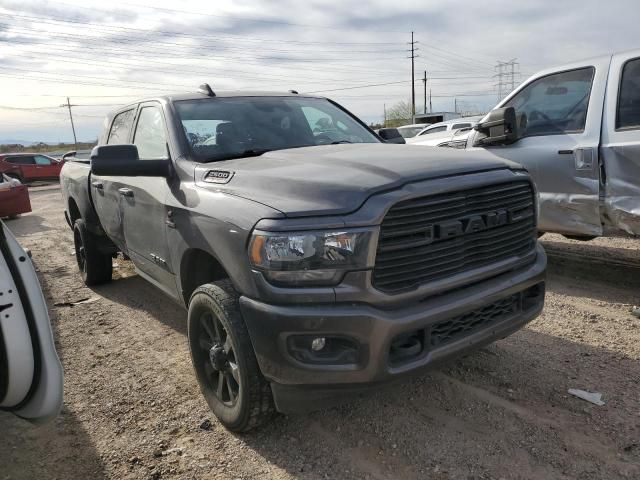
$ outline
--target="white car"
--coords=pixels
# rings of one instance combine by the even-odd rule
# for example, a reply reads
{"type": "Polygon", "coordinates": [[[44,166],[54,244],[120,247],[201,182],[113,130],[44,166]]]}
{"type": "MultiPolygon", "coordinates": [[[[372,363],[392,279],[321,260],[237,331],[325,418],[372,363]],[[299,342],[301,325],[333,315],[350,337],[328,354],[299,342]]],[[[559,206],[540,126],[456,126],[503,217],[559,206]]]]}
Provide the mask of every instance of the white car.
{"type": "Polygon", "coordinates": [[[425,129],[426,124],[411,124],[409,125],[405,125],[397,128],[398,132],[400,133],[403,138],[407,139],[415,137],[419,133],[425,129]]]}
{"type": "Polygon", "coordinates": [[[53,419],[61,409],[63,397],[63,371],[55,349],[46,303],[31,260],[2,221],[0,221],[0,410],[8,411],[32,423],[41,423],[53,419]]]}
{"type": "Polygon", "coordinates": [[[427,126],[420,131],[417,135],[407,140],[407,144],[411,144],[433,146],[438,146],[453,139],[457,132],[461,131],[468,132],[477,122],[483,118],[482,116],[476,116],[472,117],[465,117],[438,123],[427,126]]]}

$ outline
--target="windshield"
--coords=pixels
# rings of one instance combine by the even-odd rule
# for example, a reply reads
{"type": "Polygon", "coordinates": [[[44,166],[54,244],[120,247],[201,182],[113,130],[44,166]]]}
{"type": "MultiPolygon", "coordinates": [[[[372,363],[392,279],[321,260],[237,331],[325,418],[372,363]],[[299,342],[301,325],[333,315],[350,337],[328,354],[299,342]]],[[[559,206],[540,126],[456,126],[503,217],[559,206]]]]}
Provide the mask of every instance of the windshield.
{"type": "Polygon", "coordinates": [[[398,130],[402,136],[402,137],[406,138],[410,138],[415,136],[425,127],[421,126],[416,126],[418,127],[402,127],[398,128],[398,130]]]}
{"type": "Polygon", "coordinates": [[[261,154],[272,150],[343,143],[379,143],[378,139],[355,119],[326,99],[298,97],[230,97],[179,101],[175,103],[181,122],[195,160],[200,162],[215,161],[261,154]]]}

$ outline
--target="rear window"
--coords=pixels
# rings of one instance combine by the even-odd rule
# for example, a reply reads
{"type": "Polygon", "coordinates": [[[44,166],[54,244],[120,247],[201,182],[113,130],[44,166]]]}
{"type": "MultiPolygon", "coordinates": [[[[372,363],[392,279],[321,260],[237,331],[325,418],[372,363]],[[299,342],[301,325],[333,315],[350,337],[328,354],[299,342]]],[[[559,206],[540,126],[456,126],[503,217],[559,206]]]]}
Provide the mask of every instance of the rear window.
{"type": "Polygon", "coordinates": [[[9,163],[21,165],[31,165],[35,164],[35,160],[33,156],[18,156],[14,157],[9,157],[5,159],[9,163]]]}
{"type": "Polygon", "coordinates": [[[129,143],[129,137],[134,117],[135,110],[131,109],[118,114],[114,117],[107,142],[109,144],[125,144],[129,143]]]}
{"type": "Polygon", "coordinates": [[[460,123],[458,124],[454,124],[452,127],[452,129],[456,129],[467,128],[471,127],[473,125],[470,123],[460,123]]]}
{"type": "Polygon", "coordinates": [[[446,126],[441,126],[432,128],[424,131],[425,132],[420,133],[421,137],[423,135],[427,135],[435,133],[442,132],[447,130],[447,126],[445,125],[446,126]]]}
{"type": "Polygon", "coordinates": [[[616,125],[616,129],[635,129],[640,128],[640,58],[629,61],[624,65],[620,85],[617,112],[616,125]]]}

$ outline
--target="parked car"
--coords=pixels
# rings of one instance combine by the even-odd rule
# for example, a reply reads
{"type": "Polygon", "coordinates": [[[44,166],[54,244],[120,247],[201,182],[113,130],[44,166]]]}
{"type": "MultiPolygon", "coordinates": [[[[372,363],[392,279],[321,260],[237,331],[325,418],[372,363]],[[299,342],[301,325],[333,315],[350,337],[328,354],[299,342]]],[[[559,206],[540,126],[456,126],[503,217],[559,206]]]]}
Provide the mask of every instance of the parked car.
{"type": "Polygon", "coordinates": [[[405,139],[414,137],[416,135],[425,128],[425,124],[409,124],[411,125],[406,125],[396,128],[401,135],[405,139]]]}
{"type": "Polygon", "coordinates": [[[432,146],[437,146],[452,139],[458,131],[468,132],[484,116],[475,116],[460,118],[427,126],[410,139],[406,140],[408,144],[412,144],[432,146]]]}
{"type": "Polygon", "coordinates": [[[200,93],[165,96],[125,106],[110,115],[90,161],[68,160],[60,175],[67,220],[73,231],[79,269],[86,284],[93,285],[111,281],[113,255],[120,251],[133,260],[137,273],[188,309],[188,339],[195,372],[204,396],[221,423],[231,430],[244,431],[268,421],[273,411],[296,412],[317,409],[419,369],[426,368],[513,333],[541,313],[544,299],[545,251],[537,244],[534,187],[523,167],[485,153],[385,144],[360,120],[327,98],[294,94],[216,93],[204,84],[200,93]],[[342,137],[328,145],[323,133],[313,131],[319,117],[338,127],[342,137]]]}
{"type": "Polygon", "coordinates": [[[24,183],[33,181],[58,179],[64,161],[55,159],[46,155],[31,153],[16,153],[14,154],[0,154],[0,172],[17,179],[24,183]]]}
{"type": "Polygon", "coordinates": [[[4,174],[0,174],[0,218],[7,218],[13,219],[21,214],[30,212],[31,208],[28,188],[21,184],[19,180],[10,177],[4,174]]]}
{"type": "Polygon", "coordinates": [[[589,239],[604,235],[628,234],[640,235],[640,49],[571,63],[537,72],[501,102],[478,126],[467,142],[468,147],[482,148],[502,158],[516,161],[529,170],[536,183],[540,206],[539,229],[544,232],[558,232],[574,238],[589,239]]]}
{"type": "Polygon", "coordinates": [[[55,349],[46,303],[31,260],[2,221],[0,222],[0,410],[5,410],[33,423],[40,423],[53,419],[58,413],[62,405],[63,397],[63,371],[55,349]]]}

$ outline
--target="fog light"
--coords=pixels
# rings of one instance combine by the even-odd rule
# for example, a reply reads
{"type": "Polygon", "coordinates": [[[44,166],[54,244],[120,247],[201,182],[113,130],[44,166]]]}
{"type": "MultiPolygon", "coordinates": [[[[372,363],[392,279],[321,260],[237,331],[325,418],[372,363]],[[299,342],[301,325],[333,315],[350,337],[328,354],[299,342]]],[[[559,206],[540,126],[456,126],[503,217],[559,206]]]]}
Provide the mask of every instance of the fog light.
{"type": "Polygon", "coordinates": [[[322,350],[325,346],[327,340],[323,337],[319,337],[314,339],[313,340],[311,345],[312,349],[312,350],[317,352],[322,350]]]}
{"type": "Polygon", "coordinates": [[[318,337],[311,335],[292,335],[287,338],[287,349],[289,353],[294,359],[306,364],[329,365],[342,365],[355,364],[359,362],[360,355],[358,343],[353,339],[345,337],[325,336],[327,337],[318,337]]]}

